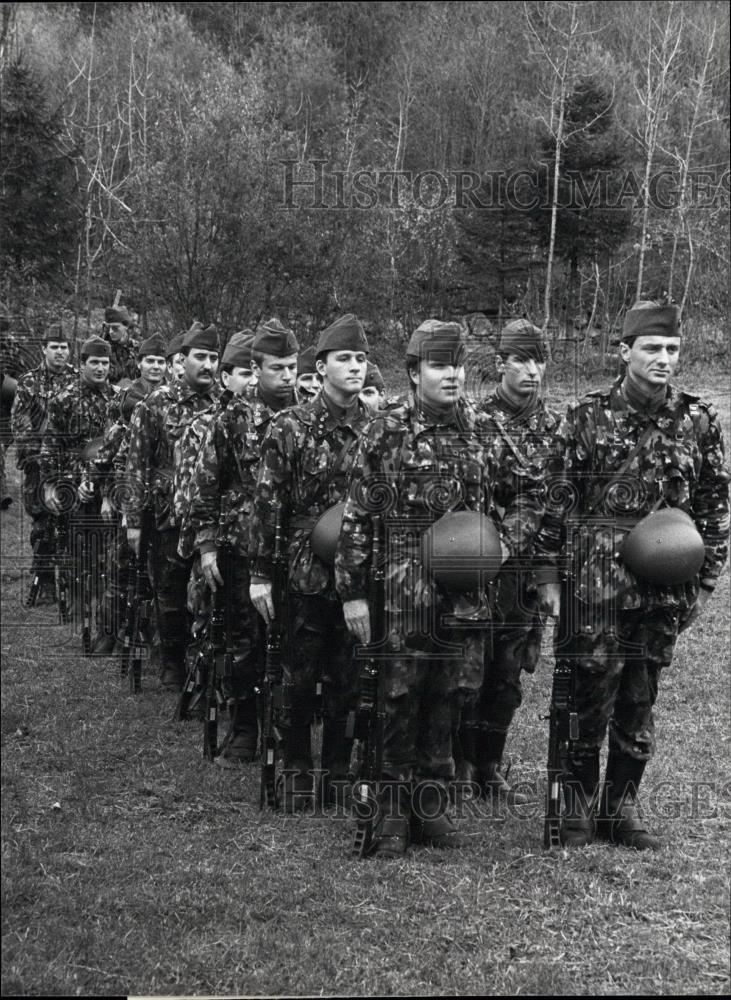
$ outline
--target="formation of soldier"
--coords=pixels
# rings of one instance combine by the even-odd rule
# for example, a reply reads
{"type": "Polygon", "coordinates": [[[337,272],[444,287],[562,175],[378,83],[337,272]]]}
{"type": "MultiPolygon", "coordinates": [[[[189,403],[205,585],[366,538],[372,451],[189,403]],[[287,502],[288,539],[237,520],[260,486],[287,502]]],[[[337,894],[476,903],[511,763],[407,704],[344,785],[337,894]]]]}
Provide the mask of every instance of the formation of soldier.
{"type": "Polygon", "coordinates": [[[41,365],[19,379],[11,416],[33,551],[30,605],[58,600],[62,612],[80,623],[86,654],[120,654],[135,566],[147,573],[154,596],[155,654],[162,688],[182,698],[197,690],[208,713],[214,700],[228,709],[226,733],[210,755],[224,769],[248,768],[268,744],[280,764],[276,788],[265,797],[288,812],[348,804],[364,760],[359,719],[369,682],[363,656],[376,665],[378,693],[370,707],[378,745],[368,764],[375,791],[367,849],[377,857],[401,857],[413,842],[448,848],[463,843],[449,801],[455,786],[495,801],[521,803],[525,797],[508,783],[503,761],[510,725],[522,699],[521,675],[538,667],[545,623],[556,618],[555,665],[571,674],[572,727],[561,739],[562,845],[575,848],[599,839],[639,849],[659,848],[639,809],[637,789],[655,744],[653,710],[663,666],[669,666],[678,634],[699,616],[727,559],[728,477],[718,416],[709,404],[670,385],[683,340],[676,308],[643,302],[627,312],[620,349],[625,370],[609,390],[591,393],[561,416],[543,398],[547,350],[541,331],[523,319],[507,324],[497,345],[497,383],[471,399],[465,396],[466,349],[460,324],[428,319],[414,331],[405,353],[409,392],[391,404],[360,320],[348,313],[322,331],[313,347],[301,352],[294,332],[276,318],[232,336],[220,358],[217,328],[196,323],[166,344],[158,335],[139,343],[126,310],[107,309],[102,335],[82,344],[78,372],[69,365],[69,343],[59,325],[47,328],[41,365]],[[206,691],[197,663],[222,599],[225,603],[225,654],[215,690],[206,691]],[[446,570],[434,555],[442,526],[448,527],[446,570]],[[315,769],[314,722],[323,719],[319,771],[315,769]],[[609,731],[606,777],[600,782],[599,753],[609,731]],[[660,557],[644,544],[652,529],[660,557]],[[676,518],[667,535],[662,512],[676,518]]]}

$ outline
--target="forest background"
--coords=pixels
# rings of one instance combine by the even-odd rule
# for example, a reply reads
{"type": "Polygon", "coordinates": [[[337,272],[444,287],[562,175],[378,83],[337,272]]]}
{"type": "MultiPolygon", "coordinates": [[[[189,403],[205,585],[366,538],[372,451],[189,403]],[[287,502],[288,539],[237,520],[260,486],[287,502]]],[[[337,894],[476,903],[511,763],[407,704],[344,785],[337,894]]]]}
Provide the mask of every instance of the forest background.
{"type": "Polygon", "coordinates": [[[332,3],[5,3],[0,10],[2,305],[10,327],[29,338],[58,318],[80,340],[119,290],[144,327],[170,336],[196,319],[217,323],[224,337],[273,313],[292,324],[304,346],[336,315],[351,311],[362,317],[373,343],[399,349],[409,331],[426,316],[462,317],[474,334],[487,336],[511,316],[525,315],[548,331],[554,346],[566,338],[582,362],[606,360],[626,307],[639,298],[671,296],[683,309],[688,357],[715,362],[725,355],[723,320],[729,310],[729,8],[722,2],[529,2],[521,3],[462,2],[332,3]]]}

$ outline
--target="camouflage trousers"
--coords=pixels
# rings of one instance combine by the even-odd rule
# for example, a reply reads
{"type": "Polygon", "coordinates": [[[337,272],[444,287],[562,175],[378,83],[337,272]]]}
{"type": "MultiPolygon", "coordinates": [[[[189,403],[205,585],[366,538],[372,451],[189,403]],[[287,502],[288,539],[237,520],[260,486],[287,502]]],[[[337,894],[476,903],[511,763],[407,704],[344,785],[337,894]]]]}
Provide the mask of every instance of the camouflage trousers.
{"type": "Polygon", "coordinates": [[[358,665],[353,654],[354,642],[346,628],[340,602],[317,595],[304,595],[289,593],[288,619],[289,625],[283,662],[283,684],[291,690],[293,717],[309,719],[317,708],[317,688],[321,686],[323,715],[329,718],[345,721],[349,711],[355,707],[358,665]]]}
{"type": "Polygon", "coordinates": [[[176,528],[154,532],[152,542],[153,585],[155,592],[155,602],[160,643],[161,654],[183,662],[185,651],[191,637],[191,621],[187,606],[188,581],[193,563],[193,557],[185,559],[178,555],[178,539],[179,533],[176,528]]]}
{"type": "Polygon", "coordinates": [[[456,701],[474,701],[482,681],[485,639],[485,628],[450,627],[442,622],[434,623],[429,635],[406,633],[400,612],[390,612],[386,645],[387,651],[380,662],[384,675],[385,709],[383,752],[383,776],[388,779],[402,781],[435,779],[447,782],[454,778],[455,768],[452,744],[453,709],[456,701]]]}
{"type": "Polygon", "coordinates": [[[672,607],[656,607],[634,610],[612,610],[603,617],[595,615],[589,620],[585,607],[577,607],[578,602],[562,602],[562,613],[556,638],[556,657],[575,667],[575,705],[579,720],[579,745],[587,749],[601,746],[608,726],[610,748],[640,760],[648,760],[655,750],[655,730],[653,714],[662,669],[670,665],[677,639],[679,621],[678,610],[672,607]]]}

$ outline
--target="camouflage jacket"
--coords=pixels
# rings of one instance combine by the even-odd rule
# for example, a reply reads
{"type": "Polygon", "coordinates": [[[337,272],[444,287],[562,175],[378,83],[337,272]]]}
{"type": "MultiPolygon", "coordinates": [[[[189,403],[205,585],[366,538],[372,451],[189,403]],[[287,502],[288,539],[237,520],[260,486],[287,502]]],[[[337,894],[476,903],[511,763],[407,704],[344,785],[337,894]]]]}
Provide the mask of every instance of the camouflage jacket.
{"type": "Polygon", "coordinates": [[[669,387],[664,403],[653,413],[639,411],[629,404],[622,392],[620,379],[609,390],[593,392],[569,408],[560,428],[557,466],[548,483],[549,505],[541,534],[545,545],[563,551],[565,565],[572,578],[575,596],[595,606],[611,600],[624,609],[662,605],[686,607],[694,602],[700,583],[712,589],[726,560],[729,519],[728,470],[725,465],[723,437],[715,409],[695,396],[669,387]],[[620,545],[630,528],[657,505],[681,508],[691,516],[705,543],[706,557],[698,577],[684,585],[661,587],[636,578],[617,557],[620,545]],[[648,435],[626,469],[623,465],[647,430],[648,435]]]}
{"type": "Polygon", "coordinates": [[[152,386],[140,376],[130,385],[118,391],[109,406],[103,444],[94,463],[101,481],[102,495],[110,499],[117,514],[121,512],[126,493],[126,470],[131,424],[124,416],[125,404],[130,394],[134,393],[144,398],[152,391],[152,386]]]}
{"type": "Polygon", "coordinates": [[[262,397],[258,385],[253,385],[219,412],[207,428],[196,463],[191,508],[191,520],[196,532],[195,545],[201,552],[210,551],[218,545],[228,543],[242,556],[248,555],[250,521],[259,468],[262,442],[273,418],[280,412],[270,408],[262,397]]]}
{"type": "Polygon", "coordinates": [[[191,520],[191,510],[196,490],[194,474],[199,454],[209,428],[220,412],[221,407],[225,408],[231,400],[231,393],[224,391],[215,407],[195,417],[187,424],[182,435],[179,449],[180,460],[175,470],[173,482],[173,506],[176,522],[180,527],[178,552],[184,559],[194,555],[196,531],[191,520]]]}
{"type": "Polygon", "coordinates": [[[50,372],[44,361],[37,367],[27,372],[19,378],[11,413],[11,425],[17,453],[17,467],[22,469],[29,459],[37,458],[40,454],[43,434],[46,424],[49,400],[75,381],[79,377],[71,365],[67,365],[63,371],[57,374],[50,372]]]}
{"type": "Polygon", "coordinates": [[[384,520],[387,561],[387,607],[391,611],[437,605],[443,598],[421,560],[421,537],[424,531],[447,512],[469,510],[494,516],[507,549],[516,557],[529,551],[543,515],[542,477],[505,460],[506,445],[493,420],[461,400],[448,423],[437,423],[425,414],[415,399],[402,407],[377,416],[368,428],[356,458],[335,561],[337,590],[343,601],[368,597],[371,571],[373,514],[379,513],[384,520]],[[497,509],[498,504],[505,511],[501,519],[497,509]]]}
{"type": "Polygon", "coordinates": [[[159,387],[137,405],[132,416],[127,464],[127,474],[130,498],[125,507],[128,528],[139,528],[144,510],[154,511],[157,531],[178,527],[173,510],[173,473],[180,460],[180,444],[182,436],[191,419],[215,406],[221,390],[215,383],[205,393],[199,393],[185,381],[173,383],[159,387]]]}
{"type": "Polygon", "coordinates": [[[108,340],[111,349],[109,379],[110,384],[116,384],[125,378],[135,381],[139,376],[137,353],[139,345],[137,341],[131,339],[124,343],[108,340]]]}
{"type": "Polygon", "coordinates": [[[297,593],[335,598],[332,569],[311,552],[310,538],[313,526],[321,514],[345,498],[350,473],[359,440],[370,419],[368,408],[358,400],[347,418],[338,417],[331,411],[324,393],[320,392],[311,402],[295,406],[274,418],[262,442],[260,465],[251,518],[249,552],[251,574],[271,579],[276,516],[275,503],[281,504],[287,551],[290,590],[297,593]]]}
{"type": "Polygon", "coordinates": [[[90,386],[80,378],[67,386],[49,401],[46,427],[43,436],[40,460],[41,476],[48,479],[65,479],[78,483],[90,473],[89,465],[80,461],[80,451],[89,441],[103,436],[107,420],[108,408],[115,395],[116,390],[106,382],[99,387],[90,386]]]}

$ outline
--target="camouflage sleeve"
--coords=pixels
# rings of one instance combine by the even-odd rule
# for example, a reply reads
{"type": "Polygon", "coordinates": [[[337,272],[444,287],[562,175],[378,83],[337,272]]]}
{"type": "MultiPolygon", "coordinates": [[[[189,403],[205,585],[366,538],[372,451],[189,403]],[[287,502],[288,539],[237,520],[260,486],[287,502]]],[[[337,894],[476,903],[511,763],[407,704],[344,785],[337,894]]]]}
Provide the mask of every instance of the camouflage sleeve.
{"type": "Polygon", "coordinates": [[[11,433],[16,445],[17,463],[18,468],[23,468],[28,458],[40,453],[42,441],[42,435],[40,430],[34,430],[32,415],[32,410],[35,400],[31,387],[21,381],[18,386],[11,410],[11,433]]]}
{"type": "Polygon", "coordinates": [[[269,428],[262,442],[259,472],[254,496],[252,517],[250,527],[249,557],[252,576],[259,576],[271,580],[273,573],[273,557],[276,520],[276,503],[281,504],[284,515],[284,527],[286,532],[288,503],[293,479],[293,465],[292,458],[297,452],[297,437],[295,421],[286,412],[271,421],[269,428]]]}
{"type": "Polygon", "coordinates": [[[124,444],[127,434],[127,426],[121,419],[107,427],[104,437],[104,442],[94,462],[95,469],[100,486],[102,497],[111,498],[116,484],[115,469],[118,455],[124,444]]]}
{"type": "Polygon", "coordinates": [[[728,556],[729,508],[729,471],[725,461],[725,453],[723,435],[716,411],[709,406],[707,428],[701,440],[702,463],[697,487],[693,497],[692,508],[696,525],[704,541],[706,551],[705,560],[700,572],[700,585],[709,591],[714,588],[728,556]]]}
{"type": "Polygon", "coordinates": [[[213,419],[205,431],[193,472],[193,493],[189,514],[191,527],[195,533],[195,546],[201,553],[213,551],[216,547],[216,543],[220,514],[221,492],[221,472],[226,462],[233,460],[226,448],[228,438],[222,426],[223,414],[220,419],[213,419]]]}
{"type": "Polygon", "coordinates": [[[53,397],[49,400],[46,424],[42,439],[40,458],[41,479],[50,481],[62,478],[71,478],[71,469],[67,449],[68,435],[67,431],[68,423],[68,415],[66,411],[64,394],[53,397]]]}
{"type": "Polygon", "coordinates": [[[583,502],[583,488],[588,474],[592,451],[591,439],[595,431],[588,411],[583,410],[580,404],[574,404],[569,407],[554,436],[553,445],[546,467],[546,483],[545,512],[536,540],[537,551],[557,560],[564,551],[566,540],[566,522],[571,511],[580,510],[583,502]]]}
{"type": "Polygon", "coordinates": [[[343,602],[359,599],[367,599],[369,594],[373,535],[373,516],[386,514],[394,501],[389,486],[394,480],[385,460],[388,449],[386,422],[376,417],[367,427],[358,449],[350,477],[348,494],[336,551],[334,568],[336,589],[343,602]]]}
{"type": "Polygon", "coordinates": [[[131,417],[129,443],[127,458],[126,476],[129,494],[128,501],[125,506],[127,528],[141,528],[143,511],[151,505],[151,472],[153,444],[157,430],[154,415],[146,400],[141,400],[135,408],[131,417]]]}

